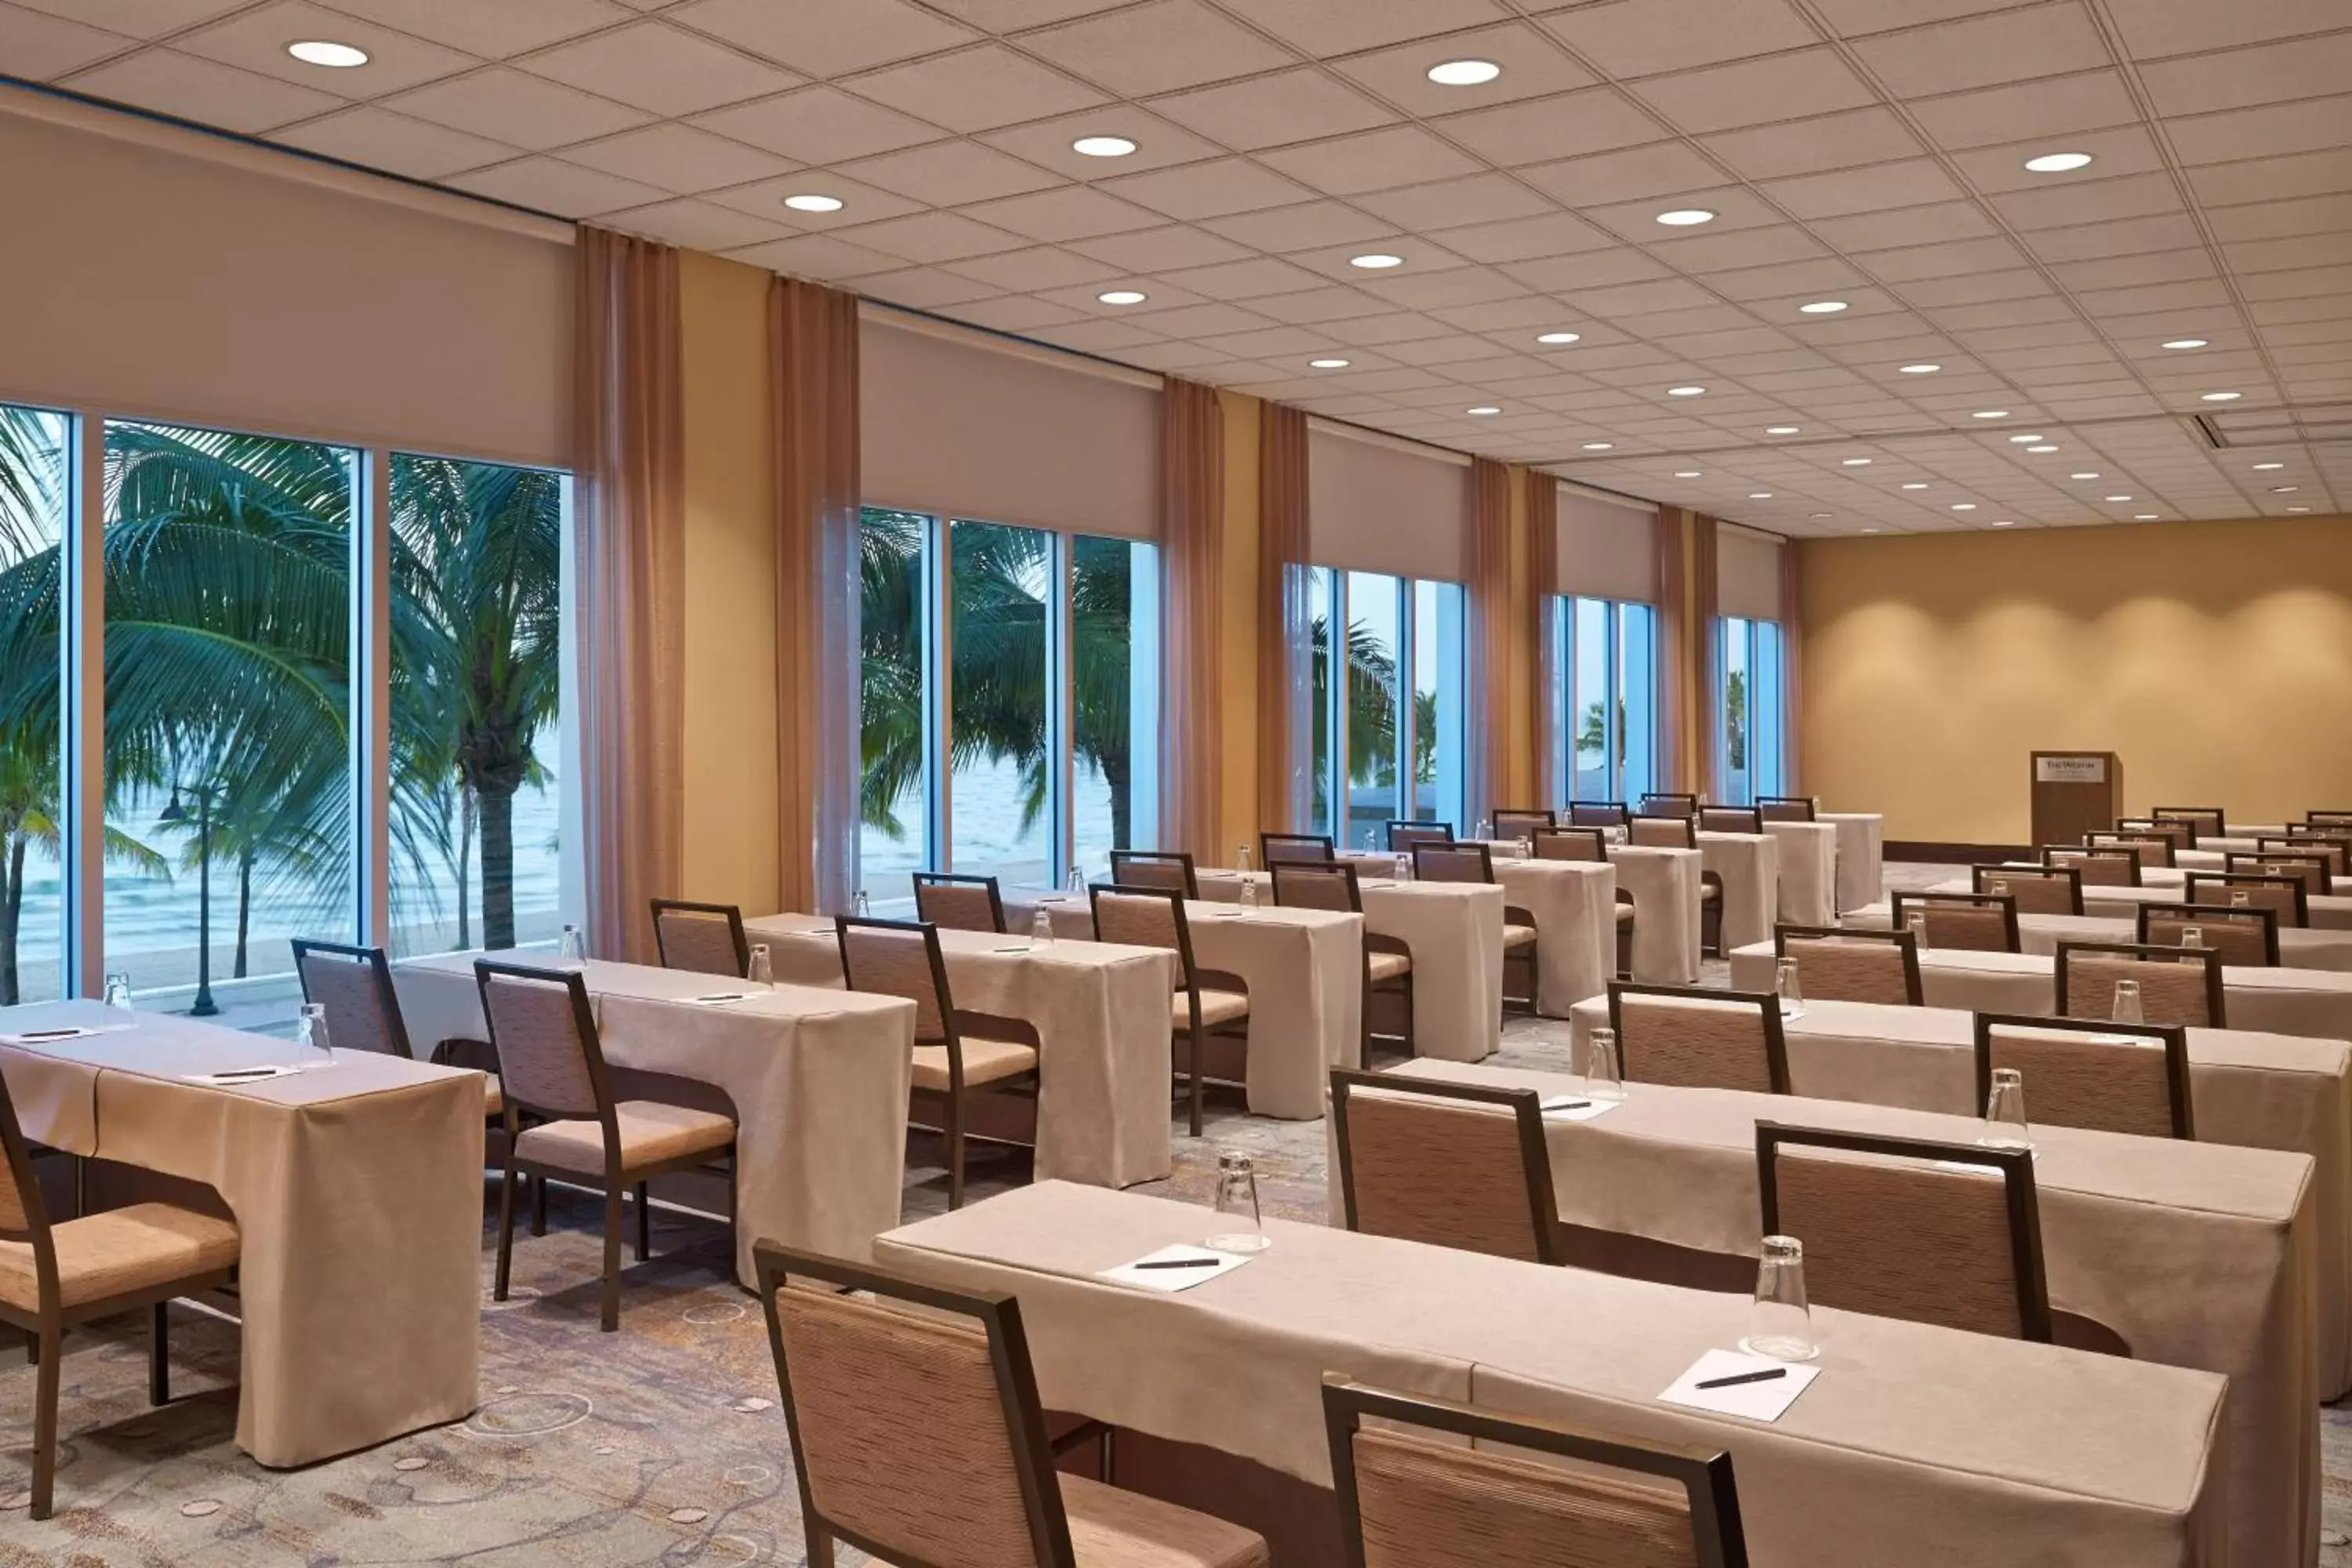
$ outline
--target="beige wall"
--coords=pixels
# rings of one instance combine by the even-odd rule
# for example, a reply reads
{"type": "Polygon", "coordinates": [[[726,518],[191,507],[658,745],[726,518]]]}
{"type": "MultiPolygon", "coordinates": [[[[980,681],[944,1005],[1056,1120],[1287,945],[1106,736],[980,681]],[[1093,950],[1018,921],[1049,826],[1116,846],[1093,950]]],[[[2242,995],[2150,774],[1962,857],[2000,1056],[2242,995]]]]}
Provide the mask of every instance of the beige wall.
{"type": "Polygon", "coordinates": [[[2114,749],[2121,758],[2126,806],[2219,804],[2244,820],[2274,821],[2352,799],[2352,520],[2337,517],[1816,541],[1803,542],[1802,778],[1827,808],[1883,810],[1890,839],[2021,844],[2030,837],[2026,754],[2033,748],[2114,749]]]}
{"type": "Polygon", "coordinates": [[[685,896],[740,904],[750,913],[772,911],[779,902],[775,531],[768,434],[770,413],[765,315],[769,272],[686,251],[681,274],[686,430],[686,793],[685,896]]]}

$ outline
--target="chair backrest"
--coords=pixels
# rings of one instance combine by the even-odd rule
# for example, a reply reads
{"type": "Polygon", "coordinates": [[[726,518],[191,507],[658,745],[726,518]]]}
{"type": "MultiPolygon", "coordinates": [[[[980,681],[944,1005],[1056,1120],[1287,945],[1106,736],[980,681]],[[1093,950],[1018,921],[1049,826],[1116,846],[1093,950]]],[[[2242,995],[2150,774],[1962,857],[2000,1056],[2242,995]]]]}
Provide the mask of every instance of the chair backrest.
{"type": "Polygon", "coordinates": [[[1194,858],[1189,851],[1112,850],[1109,855],[1112,882],[1123,888],[1148,888],[1170,889],[1190,900],[1200,897],[1194,858]]]}
{"type": "Polygon", "coordinates": [[[1759,808],[1709,805],[1701,807],[1698,816],[1698,829],[1708,832],[1759,834],[1763,832],[1764,817],[1759,808]]]}
{"type": "Polygon", "coordinates": [[[754,1253],[812,1553],[817,1541],[836,1536],[872,1556],[889,1561],[1009,1568],[1074,1568],[1075,1559],[1018,1303],[1009,1293],[961,1294],[933,1289],[885,1271],[792,1251],[763,1241],[754,1253]]]}
{"type": "Polygon", "coordinates": [[[2081,886],[2141,886],[2140,857],[2132,847],[2100,847],[2050,846],[2042,849],[2042,862],[2046,866],[2077,870],[2081,886]]]}
{"type": "Polygon", "coordinates": [[[0,1242],[26,1245],[31,1252],[38,1303],[44,1307],[61,1302],[60,1284],[51,1228],[39,1183],[6,1080],[0,1077],[0,1242]]]}
{"type": "Polygon", "coordinates": [[[1578,826],[1622,826],[1628,822],[1630,814],[1624,802],[1572,802],[1569,808],[1569,825],[1578,826]]]}
{"type": "Polygon", "coordinates": [[[2352,810],[2308,810],[2306,814],[2305,824],[2315,827],[2336,828],[2352,828],[2352,810]]]}
{"type": "Polygon", "coordinates": [[[954,1010],[936,926],[928,921],[836,915],[836,934],[846,987],[852,991],[900,997],[914,1002],[917,1007],[916,1040],[927,1044],[945,1041],[952,1032],[954,1010]]]}
{"type": "Polygon", "coordinates": [[[1094,884],[1089,889],[1097,939],[1104,942],[1159,948],[1178,953],[1180,961],[1177,989],[1197,992],[1198,982],[1184,898],[1180,892],[1154,887],[1094,884]]]}
{"type": "Polygon", "coordinates": [[[1333,1069],[1330,1078],[1331,1111],[1339,1160],[1344,1223],[1348,1229],[1545,1264],[1563,1263],[1556,1200],[1537,1091],[1333,1069]]]}
{"type": "Polygon", "coordinates": [[[1386,823],[1386,843],[1391,853],[1409,853],[1422,844],[1451,844],[1455,840],[1451,824],[1434,822],[1391,820],[1386,823]]]}
{"type": "Polygon", "coordinates": [[[1324,1404],[1345,1568],[1744,1568],[1748,1563],[1731,1458],[1727,1452],[1603,1435],[1440,1400],[1370,1388],[1334,1373],[1324,1380],[1324,1404]]]}
{"type": "Polygon", "coordinates": [[[1483,842],[1450,843],[1419,843],[1412,847],[1414,878],[1421,882],[1472,882],[1491,883],[1495,880],[1490,847],[1483,842]]]}
{"type": "Polygon", "coordinates": [[[2221,956],[2213,948],[2192,953],[2179,948],[2131,943],[2060,942],[2054,954],[2054,1006],[2059,1016],[2104,1021],[2112,1019],[2116,983],[2128,979],[2139,984],[2144,1023],[2220,1028],[2227,1026],[2221,956]]]}
{"type": "MultiPolygon", "coordinates": [[[[2305,823],[2284,824],[2284,838],[2294,845],[2311,840],[2331,843],[2352,855],[2352,826],[2305,823]]],[[[2257,836],[2257,846],[2273,842],[2271,836],[2257,836]]]]}
{"type": "Polygon", "coordinates": [[[2147,904],[2139,907],[2136,942],[2141,945],[2178,948],[2187,946],[2187,931],[2197,930],[2200,946],[2220,952],[2223,964],[2252,967],[2275,966],[2280,963],[2276,915],[2271,909],[2182,903],[2147,904]]]}
{"type": "Polygon", "coordinates": [[[1283,861],[1330,862],[1336,858],[1333,837],[1325,835],[1261,832],[1261,864],[1269,868],[1283,861]]]}
{"type": "Polygon", "coordinates": [[[1782,1021],[1778,998],[1771,994],[1611,981],[1608,989],[1611,1025],[1617,1036],[1624,1080],[1783,1094],[1790,1092],[1782,1021]]]}
{"type": "Polygon", "coordinates": [[[998,878],[994,877],[919,871],[911,876],[917,913],[921,921],[940,928],[1002,933],[1007,930],[998,878]]]}
{"type": "Polygon", "coordinates": [[[1527,808],[1496,808],[1492,816],[1492,836],[1494,839],[1506,841],[1522,838],[1532,839],[1537,833],[1558,826],[1558,815],[1555,811],[1527,808]]]}
{"type": "Polygon", "coordinates": [[[1275,859],[1269,864],[1276,905],[1361,914],[1362,910],[1358,868],[1352,862],[1275,859]]]}
{"type": "Polygon", "coordinates": [[[2223,808],[2201,807],[2156,806],[2150,809],[2149,817],[2158,822],[2179,822],[2187,824],[2201,837],[2217,837],[2226,836],[2226,814],[2223,808]]]}
{"type": "Polygon", "coordinates": [[[1804,998],[1906,1005],[1923,1005],[1923,985],[1915,937],[1907,930],[1885,931],[1832,927],[1813,927],[1782,923],[1775,926],[1775,956],[1797,961],[1799,984],[1804,998]]]}
{"type": "Polygon", "coordinates": [[[2196,848],[2198,834],[2192,820],[2143,816],[2139,817],[2119,817],[2116,823],[2116,831],[2144,836],[2155,836],[2168,839],[2177,850],[2196,848]]]}
{"type": "Polygon", "coordinates": [[[2081,872],[2076,866],[1975,865],[1972,868],[1973,888],[1976,894],[2011,898],[2019,913],[2078,916],[2084,913],[2081,872]]]}
{"type": "Polygon", "coordinates": [[[1696,816],[1699,807],[1699,797],[1695,794],[1674,792],[1651,792],[1642,795],[1639,805],[1639,815],[1696,816]]]}
{"type": "Polygon", "coordinates": [[[324,1005],[331,1043],[337,1048],[368,1050],[405,1058],[415,1056],[383,952],[379,948],[296,939],[289,942],[305,1001],[324,1005]]]}
{"type": "Polygon", "coordinates": [[[2171,868],[2175,865],[2175,839],[2161,834],[2093,830],[2084,835],[2084,847],[2110,847],[2129,849],[2137,854],[2142,867],[2171,868]]]}
{"type": "Polygon", "coordinates": [[[1811,797],[1763,795],[1756,797],[1757,807],[1764,821],[1816,821],[1818,817],[1815,803],[1811,797]]]}
{"type": "Polygon", "coordinates": [[[2289,825],[2284,837],[2261,836],[2256,838],[2257,851],[2265,854],[2322,854],[2327,858],[2331,879],[2352,874],[2352,830],[2316,828],[2299,825],[2289,825]]]}
{"type": "Polygon", "coordinates": [[[1696,821],[1692,816],[1651,814],[1646,812],[1632,817],[1628,830],[1628,842],[1636,847],[1696,848],[1696,821]]]}
{"type": "Polygon", "coordinates": [[[2308,885],[2302,877],[2291,875],[2265,876],[2235,873],[2190,871],[2185,879],[2188,901],[2194,904],[2266,909],[2273,912],[2279,928],[2304,928],[2309,924],[2308,885]]]}
{"type": "Polygon", "coordinates": [[[1893,896],[1893,919],[1896,929],[1906,929],[1913,911],[1924,915],[1928,945],[1932,948],[2017,952],[2021,950],[2014,896],[1897,892],[1893,896]]]}
{"type": "Polygon", "coordinates": [[[1803,1241],[1806,1291],[1812,1304],[1994,1335],[2049,1342],[2052,1330],[2031,1151],[1757,1123],[1763,1233],[1793,1236],[1803,1241]]]}
{"type": "Polygon", "coordinates": [[[2303,879],[2310,895],[2324,896],[2332,893],[2334,847],[2314,844],[2291,849],[2263,848],[2253,853],[2232,851],[2225,855],[2224,868],[2226,871],[2252,875],[2294,876],[2303,879]]]}
{"type": "Polygon", "coordinates": [[[651,902],[657,952],[664,968],[741,978],[748,973],[749,951],[739,906],[655,898],[651,902]]]}
{"type": "Polygon", "coordinates": [[[1981,1013],[1975,1015],[1976,1104],[1987,1104],[1994,1068],[2015,1068],[2024,1079],[2027,1115],[2036,1122],[2145,1136],[2190,1139],[2194,1137],[2185,1026],[2134,1026],[2079,1019],[1981,1013]]]}
{"type": "Polygon", "coordinates": [[[478,959],[473,967],[511,1126],[516,1112],[526,1110],[556,1119],[595,1119],[610,1124],[612,1105],[595,1021],[582,973],[478,959]]]}
{"type": "Polygon", "coordinates": [[[1535,858],[1557,860],[1603,861],[1607,859],[1606,830],[1597,827],[1567,826],[1538,831],[1532,841],[1535,858]]]}

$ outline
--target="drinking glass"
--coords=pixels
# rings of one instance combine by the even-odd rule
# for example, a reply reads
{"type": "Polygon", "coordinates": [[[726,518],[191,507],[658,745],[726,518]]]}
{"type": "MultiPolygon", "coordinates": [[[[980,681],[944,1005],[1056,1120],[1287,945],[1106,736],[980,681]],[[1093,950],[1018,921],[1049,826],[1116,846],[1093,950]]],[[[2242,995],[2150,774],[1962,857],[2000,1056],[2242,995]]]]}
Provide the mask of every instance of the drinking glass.
{"type": "Polygon", "coordinates": [[[567,923],[562,926],[559,941],[558,960],[561,964],[578,966],[584,963],[586,957],[584,936],[577,925],[567,923]]]}
{"type": "Polygon", "coordinates": [[[1529,858],[1532,853],[1531,842],[1528,837],[1522,836],[1513,839],[1513,851],[1516,858],[1524,860],[1529,858]]]}
{"type": "Polygon", "coordinates": [[[1074,866],[1069,872],[1067,879],[1067,890],[1074,899],[1082,901],[1086,900],[1087,893],[1086,876],[1083,870],[1074,866]]]}
{"type": "Polygon", "coordinates": [[[1984,1118],[1988,1124],[1987,1133],[1977,1140],[1979,1145],[1994,1148],[2032,1148],[2028,1134],[2021,1071],[2014,1068],[1996,1068],[1992,1071],[1984,1118]]]}
{"type": "Polygon", "coordinates": [[[2009,896],[2011,889],[2011,882],[2005,878],[1989,879],[1988,887],[1990,895],[1998,897],[2009,896]]]}
{"type": "Polygon", "coordinates": [[[1916,951],[1923,954],[1928,951],[1927,927],[1925,912],[1913,911],[1906,917],[1906,928],[1913,938],[1916,951]]]}
{"type": "Polygon", "coordinates": [[[1628,826],[1622,824],[1611,824],[1608,829],[1608,842],[1614,846],[1621,846],[1628,842],[1629,831],[1628,826]]]}
{"type": "Polygon", "coordinates": [[[1763,1237],[1748,1332],[1738,1343],[1746,1353],[1788,1362],[1811,1361],[1821,1353],[1814,1338],[1804,1282],[1801,1241],[1788,1236],[1763,1237]]]}
{"type": "Polygon", "coordinates": [[[1041,905],[1036,909],[1033,917],[1031,931],[1033,945],[1039,947],[1052,946],[1057,938],[1047,908],[1041,905]]]}
{"type": "Polygon", "coordinates": [[[1591,1029],[1587,1041],[1584,1068],[1589,1097],[1597,1100],[1617,1100],[1624,1098],[1622,1068],[1615,1030],[1606,1026],[1591,1029]]]}
{"type": "Polygon", "coordinates": [[[296,1044],[306,1057],[314,1054],[321,1059],[317,1065],[332,1065],[333,1059],[325,1005],[319,1003],[305,1003],[300,1007],[297,1026],[296,1044]]]}
{"type": "Polygon", "coordinates": [[[1245,871],[1240,886],[1238,900],[1240,907],[1245,910],[1254,910],[1258,907],[1259,901],[1257,887],[1245,871]]]}
{"type": "Polygon", "coordinates": [[[747,981],[764,987],[772,987],[773,984],[770,947],[764,943],[751,944],[747,967],[747,981]]]}
{"type": "Polygon", "coordinates": [[[1234,864],[1246,880],[1253,868],[1254,858],[1252,850],[1246,844],[1236,847],[1234,864]]]}
{"type": "Polygon", "coordinates": [[[867,892],[863,889],[858,889],[855,895],[853,910],[854,915],[858,918],[868,918],[871,914],[871,906],[867,892]]]}
{"type": "Polygon", "coordinates": [[[2144,1022],[2139,982],[2133,980],[2120,980],[2115,984],[2110,1021],[2138,1026],[2144,1022]]]}
{"type": "Polygon", "coordinates": [[[117,972],[108,973],[105,978],[103,1001],[107,1006],[127,1012],[134,1010],[128,973],[117,972]]]}
{"type": "Polygon", "coordinates": [[[1784,957],[1778,961],[1776,972],[1776,988],[1783,1018],[1795,1018],[1802,1016],[1804,1008],[1800,982],[1799,963],[1796,959],[1784,957]]]}
{"type": "Polygon", "coordinates": [[[1400,882],[1410,879],[1412,873],[1412,859],[1407,854],[1400,853],[1394,857],[1393,871],[1395,879],[1400,882]]]}
{"type": "Polygon", "coordinates": [[[2250,908],[2251,901],[2250,895],[2246,889],[2240,889],[2230,891],[2230,906],[2233,908],[2250,908]]]}
{"type": "Polygon", "coordinates": [[[1490,819],[1482,816],[1477,822],[1474,837],[1481,840],[1490,839],[1490,819]]]}
{"type": "MultiPolygon", "coordinates": [[[[2180,946],[2185,950],[2200,952],[2204,946],[2204,931],[2200,925],[2185,925],[2181,931],[2180,946]]],[[[2184,958],[2183,962],[2195,962],[2184,958]]]]}
{"type": "Polygon", "coordinates": [[[1253,1162],[1248,1155],[1234,1152],[1220,1153],[1215,1208],[1220,1217],[1238,1228],[1209,1237],[1204,1245],[1214,1251],[1250,1255],[1265,1249],[1272,1239],[1264,1233],[1253,1162]]]}

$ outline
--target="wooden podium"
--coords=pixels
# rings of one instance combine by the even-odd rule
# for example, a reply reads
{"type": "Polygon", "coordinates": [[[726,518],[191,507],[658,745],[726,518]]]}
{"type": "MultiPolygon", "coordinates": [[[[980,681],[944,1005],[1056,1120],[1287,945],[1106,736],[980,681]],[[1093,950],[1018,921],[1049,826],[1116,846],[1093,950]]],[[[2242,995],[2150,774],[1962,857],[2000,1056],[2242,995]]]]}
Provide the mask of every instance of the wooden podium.
{"type": "Polygon", "coordinates": [[[2032,840],[2035,847],[2080,844],[2087,831],[2112,829],[2124,808],[2120,764],[2116,752],[2102,751],[2034,751],[2031,752],[2031,808],[2032,840]]]}

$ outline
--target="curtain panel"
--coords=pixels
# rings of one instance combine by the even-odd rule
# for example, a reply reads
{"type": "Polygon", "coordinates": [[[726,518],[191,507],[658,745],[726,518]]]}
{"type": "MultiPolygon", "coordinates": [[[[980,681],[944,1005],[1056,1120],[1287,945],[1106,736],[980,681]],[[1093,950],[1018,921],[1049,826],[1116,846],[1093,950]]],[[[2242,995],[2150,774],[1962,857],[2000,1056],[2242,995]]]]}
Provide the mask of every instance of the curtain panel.
{"type": "Polygon", "coordinates": [[[1720,725],[1715,680],[1720,635],[1717,520],[1694,512],[1689,563],[1691,595],[1685,657],[1688,661],[1685,686],[1692,694],[1686,789],[1696,791],[1705,801],[1718,798],[1717,731],[1720,725]]]}
{"type": "Polygon", "coordinates": [[[1309,452],[1307,416],[1299,409],[1269,403],[1262,406],[1260,431],[1260,518],[1257,641],[1263,681],[1257,715],[1258,814],[1261,826],[1268,831],[1297,832],[1305,826],[1310,795],[1311,678],[1307,667],[1309,452]]]}
{"type": "Polygon", "coordinates": [[[1685,654],[1690,620],[1687,546],[1691,515],[1685,509],[1662,508],[1657,530],[1658,577],[1657,652],[1658,659],[1656,787],[1669,792],[1685,789],[1690,710],[1697,698],[1688,685],[1689,662],[1685,654]]]}
{"type": "Polygon", "coordinates": [[[667,246],[584,226],[579,233],[574,510],[580,651],[583,859],[591,952],[602,957],[652,962],[649,900],[679,893],[683,861],[684,431],[678,252],[667,246]]]}
{"type": "Polygon", "coordinates": [[[1555,688],[1559,678],[1549,623],[1559,578],[1559,484],[1552,475],[1531,469],[1524,471],[1528,552],[1528,622],[1533,648],[1530,711],[1535,793],[1530,804],[1541,807],[1564,797],[1564,781],[1557,777],[1556,731],[1565,719],[1555,688]]]}
{"type": "Polygon", "coordinates": [[[1801,547],[1796,540],[1785,540],[1780,549],[1780,618],[1783,630],[1784,714],[1783,718],[1785,792],[1791,795],[1801,794],[1801,647],[1803,633],[1801,547]]]}
{"type": "Polygon", "coordinates": [[[784,910],[832,912],[849,909],[858,819],[859,689],[860,327],[855,295],[779,276],[771,282],[768,305],[774,428],[772,433],[777,538],[781,904],[784,910]]]}
{"type": "Polygon", "coordinates": [[[1508,741],[1516,721],[1509,689],[1509,649],[1513,612],[1510,573],[1510,508],[1512,476],[1508,465],[1478,458],[1470,469],[1468,576],[1470,616],[1465,663],[1465,721],[1473,728],[1465,746],[1465,816],[1472,820],[1460,826],[1466,833],[1475,820],[1490,815],[1508,787],[1508,741]]]}
{"type": "Polygon", "coordinates": [[[1163,387],[1161,490],[1163,728],[1161,750],[1161,847],[1191,851],[1213,865],[1218,842],[1221,748],[1217,744],[1222,669],[1222,573],[1224,546],[1223,414],[1214,387],[1171,378],[1163,387]]]}

